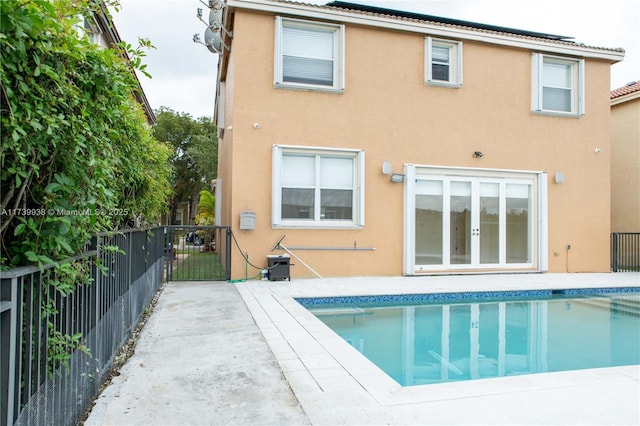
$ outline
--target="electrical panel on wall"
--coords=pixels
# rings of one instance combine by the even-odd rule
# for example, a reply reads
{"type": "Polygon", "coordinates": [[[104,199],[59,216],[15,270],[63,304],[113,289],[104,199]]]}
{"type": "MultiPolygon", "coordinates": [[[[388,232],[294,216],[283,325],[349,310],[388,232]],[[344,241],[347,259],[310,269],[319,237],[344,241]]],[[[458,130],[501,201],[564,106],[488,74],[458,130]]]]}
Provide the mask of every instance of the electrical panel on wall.
{"type": "Polygon", "coordinates": [[[240,211],[240,230],[254,230],[256,226],[256,213],[252,211],[240,211]]]}

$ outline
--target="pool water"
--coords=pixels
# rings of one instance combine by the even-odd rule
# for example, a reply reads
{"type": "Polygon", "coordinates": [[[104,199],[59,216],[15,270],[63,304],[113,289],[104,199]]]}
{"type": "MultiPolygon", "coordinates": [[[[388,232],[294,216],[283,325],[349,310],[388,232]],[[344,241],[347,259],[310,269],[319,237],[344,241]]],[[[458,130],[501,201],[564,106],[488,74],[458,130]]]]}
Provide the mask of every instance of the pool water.
{"type": "Polygon", "coordinates": [[[569,296],[565,294],[550,294],[542,298],[517,300],[501,297],[480,300],[419,303],[415,301],[401,303],[349,300],[331,304],[297,300],[340,336],[401,385],[408,386],[527,374],[640,364],[640,293],[627,293],[611,296],[569,296]]]}

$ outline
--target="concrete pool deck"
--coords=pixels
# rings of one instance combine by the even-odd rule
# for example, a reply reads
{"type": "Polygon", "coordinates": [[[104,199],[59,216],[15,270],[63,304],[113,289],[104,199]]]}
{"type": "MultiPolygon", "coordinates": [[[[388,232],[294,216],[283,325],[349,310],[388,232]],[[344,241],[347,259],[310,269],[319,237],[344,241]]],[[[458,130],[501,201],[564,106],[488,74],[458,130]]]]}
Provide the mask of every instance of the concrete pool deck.
{"type": "Polygon", "coordinates": [[[316,425],[419,424],[573,424],[640,424],[640,366],[633,366],[528,375],[424,386],[401,387],[295,301],[293,297],[314,297],[476,291],[640,286],[640,273],[619,273],[615,274],[505,274],[450,276],[337,278],[294,280],[290,282],[253,281],[234,284],[241,297],[212,298],[216,286],[233,289],[233,285],[210,283],[169,283],[142,334],[136,353],[122,371],[123,378],[108,387],[98,401],[86,424],[312,424],[316,425]],[[225,374],[232,382],[259,373],[275,383],[275,388],[236,390],[235,408],[208,388],[216,386],[217,376],[207,369],[222,368],[207,361],[205,352],[222,363],[226,357],[225,374]],[[167,343],[167,334],[174,337],[185,325],[197,339],[179,344],[202,346],[200,362],[187,350],[168,348],[158,361],[135,358],[167,343]],[[225,328],[220,312],[247,314],[247,307],[256,324],[225,328]],[[217,313],[220,328],[212,335],[209,315],[199,308],[195,314],[192,305],[183,301],[206,297],[207,312],[217,313]],[[179,398],[174,401],[166,387],[178,381],[179,398]],[[168,309],[181,313],[154,325],[154,318],[164,318],[168,309]],[[160,394],[147,395],[139,386],[157,389],[160,394]],[[245,345],[223,343],[243,340],[245,345]],[[189,402],[189,391],[198,403],[189,402]],[[292,402],[288,387],[296,394],[292,402]],[[192,292],[186,299],[182,290],[192,292]],[[193,362],[201,364],[195,372],[193,362]],[[171,378],[165,374],[172,369],[171,378]]]}

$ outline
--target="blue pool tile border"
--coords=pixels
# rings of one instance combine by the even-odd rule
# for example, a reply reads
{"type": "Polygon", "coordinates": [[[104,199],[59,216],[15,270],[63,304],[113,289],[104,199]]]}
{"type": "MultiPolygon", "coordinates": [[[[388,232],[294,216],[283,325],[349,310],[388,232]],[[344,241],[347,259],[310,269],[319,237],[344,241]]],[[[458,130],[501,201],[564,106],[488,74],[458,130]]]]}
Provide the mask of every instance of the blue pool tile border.
{"type": "Polygon", "coordinates": [[[351,306],[355,305],[362,306],[372,305],[381,306],[399,304],[407,305],[426,304],[445,304],[481,301],[491,301],[543,299],[550,299],[554,297],[580,297],[619,294],[640,294],[640,287],[606,287],[602,288],[545,289],[541,290],[490,291],[474,292],[455,292],[416,294],[370,295],[348,296],[313,297],[302,297],[293,299],[305,307],[318,307],[330,305],[336,307],[351,306]]]}
{"type": "Polygon", "coordinates": [[[575,295],[602,295],[622,293],[640,293],[640,287],[606,287],[602,288],[587,288],[565,289],[552,290],[552,294],[575,295]]]}

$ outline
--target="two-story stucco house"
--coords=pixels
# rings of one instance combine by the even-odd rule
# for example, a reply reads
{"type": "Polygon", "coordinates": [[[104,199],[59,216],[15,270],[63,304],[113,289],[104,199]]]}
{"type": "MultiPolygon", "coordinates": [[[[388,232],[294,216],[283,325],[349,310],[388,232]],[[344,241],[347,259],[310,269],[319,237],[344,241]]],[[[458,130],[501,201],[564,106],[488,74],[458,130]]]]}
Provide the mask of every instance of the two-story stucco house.
{"type": "MultiPolygon", "coordinates": [[[[219,224],[231,225],[239,245],[254,266],[267,264],[267,255],[282,254],[283,247],[294,254],[292,277],[332,276],[411,275],[442,273],[609,271],[610,193],[610,122],[609,105],[610,65],[623,59],[623,49],[595,47],[574,42],[571,38],[340,2],[318,5],[275,0],[229,0],[220,16],[223,23],[216,118],[220,133],[217,196],[219,224]]],[[[233,276],[245,276],[245,261],[234,249],[233,276]]]]}

